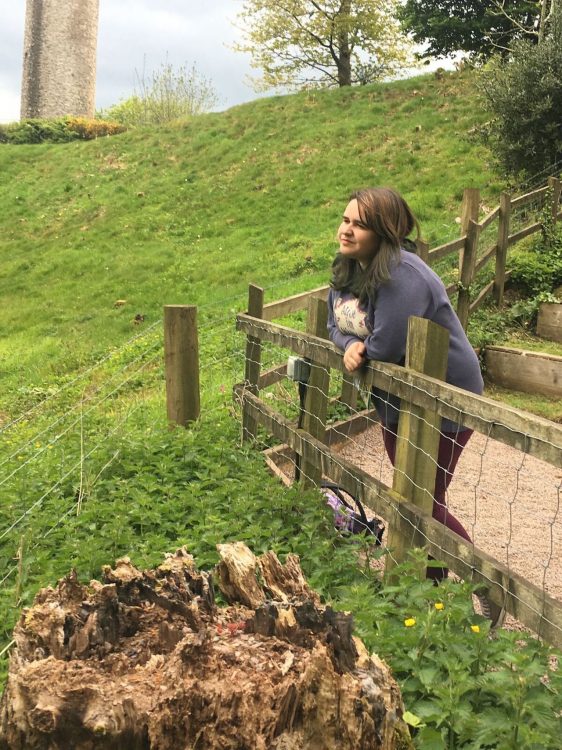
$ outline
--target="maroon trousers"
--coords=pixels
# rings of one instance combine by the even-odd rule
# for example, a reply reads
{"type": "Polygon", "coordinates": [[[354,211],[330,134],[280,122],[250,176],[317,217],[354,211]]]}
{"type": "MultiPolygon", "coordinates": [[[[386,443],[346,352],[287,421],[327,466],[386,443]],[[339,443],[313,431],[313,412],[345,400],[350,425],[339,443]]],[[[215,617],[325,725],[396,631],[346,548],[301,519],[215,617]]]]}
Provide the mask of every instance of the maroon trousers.
{"type": "MultiPolygon", "coordinates": [[[[432,517],[468,541],[472,541],[468,533],[461,523],[448,509],[446,505],[446,491],[451,481],[459,458],[473,431],[466,429],[459,432],[447,432],[441,433],[439,445],[432,517]]],[[[396,426],[388,426],[382,425],[382,432],[385,448],[390,461],[394,466],[396,449],[396,426]]],[[[445,568],[428,568],[427,577],[437,581],[447,577],[449,571],[445,568]]]]}

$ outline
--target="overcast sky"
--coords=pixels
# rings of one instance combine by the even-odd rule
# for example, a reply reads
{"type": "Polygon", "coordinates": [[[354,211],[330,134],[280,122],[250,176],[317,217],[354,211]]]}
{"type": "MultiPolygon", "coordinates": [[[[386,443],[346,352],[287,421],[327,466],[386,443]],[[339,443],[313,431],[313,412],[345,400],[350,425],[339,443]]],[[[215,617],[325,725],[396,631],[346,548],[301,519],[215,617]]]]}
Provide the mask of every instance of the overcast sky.
{"type": "MultiPolygon", "coordinates": [[[[232,24],[242,6],[241,0],[99,0],[99,18],[96,97],[96,108],[105,108],[133,94],[136,83],[136,71],[140,74],[144,68],[147,74],[159,68],[166,59],[176,67],[195,63],[199,73],[211,81],[218,95],[218,109],[224,109],[235,104],[254,99],[257,95],[245,79],[257,73],[250,68],[248,57],[227,47],[241,35],[232,24]]],[[[0,122],[19,120],[25,10],[26,0],[0,0],[0,122]]]]}

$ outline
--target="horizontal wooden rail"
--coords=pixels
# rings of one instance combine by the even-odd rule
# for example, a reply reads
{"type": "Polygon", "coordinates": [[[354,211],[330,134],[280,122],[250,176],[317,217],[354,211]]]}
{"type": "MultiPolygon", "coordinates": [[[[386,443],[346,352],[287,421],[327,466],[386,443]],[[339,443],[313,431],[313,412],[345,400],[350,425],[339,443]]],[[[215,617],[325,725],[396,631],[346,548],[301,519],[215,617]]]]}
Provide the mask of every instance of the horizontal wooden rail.
{"type": "Polygon", "coordinates": [[[328,284],[309,291],[294,295],[287,298],[263,305],[263,318],[266,320],[272,320],[276,318],[282,317],[291,313],[307,309],[309,298],[313,296],[321,296],[327,299],[329,288],[328,284]]]}
{"type": "Polygon", "coordinates": [[[494,289],[495,281],[493,280],[482,289],[475,300],[470,304],[469,309],[470,315],[483,304],[487,296],[491,295],[494,289]]]}
{"type": "Polygon", "coordinates": [[[512,209],[519,208],[528,204],[532,202],[538,198],[543,199],[545,198],[548,190],[548,186],[545,186],[518,197],[511,200],[512,209]]]}
{"type": "Polygon", "coordinates": [[[495,258],[497,251],[497,241],[494,245],[487,249],[477,261],[475,267],[474,274],[476,275],[487,263],[491,258],[495,258]]]}
{"type": "Polygon", "coordinates": [[[456,252],[464,248],[466,236],[461,237],[441,245],[429,251],[428,255],[430,264],[434,263],[438,260],[454,252],[456,252]]]}
{"type": "Polygon", "coordinates": [[[447,286],[445,290],[447,295],[451,298],[451,295],[457,292],[458,292],[458,283],[456,282],[447,286]]]}
{"type": "Polygon", "coordinates": [[[287,365],[286,364],[279,365],[261,373],[259,377],[258,386],[260,390],[271,386],[286,379],[287,375],[287,365]]]}
{"type": "MultiPolygon", "coordinates": [[[[417,406],[434,410],[442,416],[550,463],[558,467],[562,465],[562,426],[551,421],[499,403],[491,399],[473,394],[451,385],[393,364],[370,361],[363,370],[363,387],[368,390],[374,386],[408,399],[417,406]]],[[[249,335],[291,350],[298,355],[308,357],[321,366],[344,371],[342,354],[333,344],[315,336],[239,313],[236,320],[237,329],[249,335]]]]}
{"type": "Polygon", "coordinates": [[[526,237],[536,232],[541,230],[543,225],[542,222],[536,222],[527,227],[513,234],[509,235],[508,240],[508,246],[512,246],[526,237]]]}
{"type": "Polygon", "coordinates": [[[416,534],[433,557],[442,561],[462,579],[486,585],[489,597],[553,646],[562,647],[562,603],[471,544],[402,498],[381,482],[330,450],[328,446],[315,439],[308,433],[297,428],[246,389],[243,385],[235,386],[235,397],[241,401],[254,420],[265,427],[269,433],[320,468],[322,475],[336,482],[388,522],[399,526],[410,535],[416,534]]]}
{"type": "Polygon", "coordinates": [[[500,207],[498,206],[485,216],[480,223],[481,230],[485,229],[494,221],[499,217],[500,207]]]}

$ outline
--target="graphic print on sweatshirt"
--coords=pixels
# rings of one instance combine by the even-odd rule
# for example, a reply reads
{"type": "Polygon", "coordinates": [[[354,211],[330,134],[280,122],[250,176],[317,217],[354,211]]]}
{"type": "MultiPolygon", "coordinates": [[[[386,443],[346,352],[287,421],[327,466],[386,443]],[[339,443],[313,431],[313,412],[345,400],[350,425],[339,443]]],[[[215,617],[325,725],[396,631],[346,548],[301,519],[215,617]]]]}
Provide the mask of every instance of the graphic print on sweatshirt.
{"type": "Polygon", "coordinates": [[[344,298],[340,296],[335,302],[333,311],[335,322],[338,328],[342,333],[356,336],[363,339],[371,333],[368,323],[366,312],[360,308],[358,298],[354,297],[344,298]]]}

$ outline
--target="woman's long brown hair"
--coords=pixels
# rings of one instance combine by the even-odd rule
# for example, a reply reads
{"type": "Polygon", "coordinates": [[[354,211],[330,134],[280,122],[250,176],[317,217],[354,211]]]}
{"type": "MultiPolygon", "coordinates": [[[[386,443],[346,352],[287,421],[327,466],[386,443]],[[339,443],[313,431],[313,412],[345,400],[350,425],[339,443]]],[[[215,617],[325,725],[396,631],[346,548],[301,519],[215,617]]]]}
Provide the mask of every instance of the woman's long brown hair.
{"type": "Polygon", "coordinates": [[[351,194],[349,200],[357,200],[360,219],[364,225],[375,233],[379,242],[379,248],[364,271],[356,260],[339,254],[333,263],[331,285],[334,289],[351,292],[357,296],[361,305],[365,306],[369,299],[373,302],[376,296],[376,290],[390,278],[392,266],[399,261],[401,245],[410,250],[413,243],[406,238],[415,228],[417,238],[420,233],[418,223],[405,200],[394,190],[382,187],[361,189],[351,194]]]}

